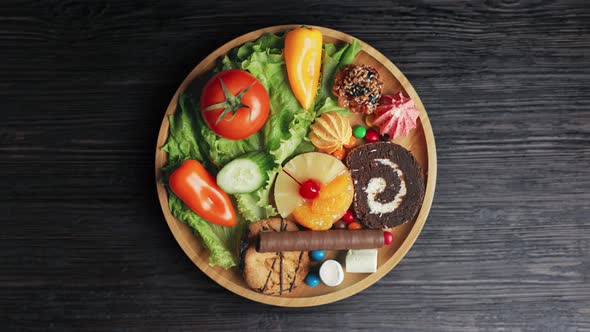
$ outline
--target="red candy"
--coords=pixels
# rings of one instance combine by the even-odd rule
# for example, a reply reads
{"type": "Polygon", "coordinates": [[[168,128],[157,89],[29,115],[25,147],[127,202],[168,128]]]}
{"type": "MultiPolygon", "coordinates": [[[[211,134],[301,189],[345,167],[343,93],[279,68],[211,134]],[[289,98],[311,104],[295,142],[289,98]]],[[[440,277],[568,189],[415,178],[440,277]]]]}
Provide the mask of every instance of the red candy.
{"type": "Polygon", "coordinates": [[[364,138],[366,141],[371,143],[379,141],[380,138],[378,133],[374,130],[370,129],[372,130],[368,130],[364,138]]]}
{"type": "Polygon", "coordinates": [[[393,241],[393,237],[392,233],[388,232],[389,231],[384,231],[384,245],[388,245],[392,243],[393,241]]]}
{"type": "Polygon", "coordinates": [[[299,189],[299,192],[300,196],[306,199],[314,199],[318,197],[319,195],[320,189],[320,185],[315,181],[311,179],[308,179],[302,183],[299,189]]]}
{"type": "Polygon", "coordinates": [[[355,217],[353,212],[351,210],[347,210],[346,212],[341,219],[345,221],[345,222],[350,224],[350,223],[354,222],[355,217]]]}

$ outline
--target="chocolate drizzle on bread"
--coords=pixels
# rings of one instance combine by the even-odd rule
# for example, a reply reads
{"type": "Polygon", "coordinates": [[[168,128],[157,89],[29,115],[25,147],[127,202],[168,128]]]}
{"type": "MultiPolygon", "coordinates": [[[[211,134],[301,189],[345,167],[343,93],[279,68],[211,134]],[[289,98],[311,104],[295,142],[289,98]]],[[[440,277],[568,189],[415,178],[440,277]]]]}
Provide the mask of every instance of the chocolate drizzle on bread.
{"type": "Polygon", "coordinates": [[[274,267],[276,263],[276,259],[274,259],[270,270],[269,271],[268,275],[263,287],[259,289],[259,292],[265,293],[264,292],[267,286],[271,276],[274,269],[274,267]]]}
{"type": "Polygon", "coordinates": [[[354,184],[354,209],[357,219],[364,225],[370,228],[390,228],[414,220],[422,204],[425,188],[423,171],[409,151],[399,145],[389,142],[379,142],[362,145],[350,151],[346,159],[346,163],[352,175],[354,184]]]}
{"type": "Polygon", "coordinates": [[[307,253],[305,252],[300,252],[300,253],[297,266],[294,273],[293,280],[290,285],[289,290],[289,292],[291,292],[297,280],[296,278],[299,270],[301,266],[301,264],[303,257],[304,253],[307,253]]]}

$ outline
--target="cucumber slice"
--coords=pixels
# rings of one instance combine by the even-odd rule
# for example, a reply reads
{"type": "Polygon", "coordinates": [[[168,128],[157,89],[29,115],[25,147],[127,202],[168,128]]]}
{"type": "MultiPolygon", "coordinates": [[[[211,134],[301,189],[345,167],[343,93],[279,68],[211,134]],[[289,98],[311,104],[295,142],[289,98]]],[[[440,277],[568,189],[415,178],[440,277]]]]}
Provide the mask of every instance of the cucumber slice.
{"type": "Polygon", "coordinates": [[[221,169],[217,175],[217,183],[221,189],[230,194],[239,194],[250,193],[262,187],[268,180],[268,171],[274,167],[274,163],[272,157],[266,153],[257,151],[248,153],[238,157],[227,164],[221,169]]]}

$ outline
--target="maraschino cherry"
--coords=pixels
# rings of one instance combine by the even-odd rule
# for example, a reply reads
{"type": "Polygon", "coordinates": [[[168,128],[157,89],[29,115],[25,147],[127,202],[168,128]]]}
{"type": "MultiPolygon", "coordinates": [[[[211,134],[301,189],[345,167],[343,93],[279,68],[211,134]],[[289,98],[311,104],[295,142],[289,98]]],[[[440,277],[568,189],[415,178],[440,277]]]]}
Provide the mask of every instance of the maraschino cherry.
{"type": "Polygon", "coordinates": [[[300,196],[304,198],[305,199],[314,199],[318,197],[320,192],[320,187],[319,183],[312,179],[309,179],[300,184],[299,191],[300,196]]]}
{"type": "Polygon", "coordinates": [[[316,181],[312,179],[309,179],[301,183],[290,174],[284,170],[283,170],[286,174],[298,184],[299,184],[299,195],[303,198],[312,200],[318,197],[320,192],[320,184],[316,181]]]}

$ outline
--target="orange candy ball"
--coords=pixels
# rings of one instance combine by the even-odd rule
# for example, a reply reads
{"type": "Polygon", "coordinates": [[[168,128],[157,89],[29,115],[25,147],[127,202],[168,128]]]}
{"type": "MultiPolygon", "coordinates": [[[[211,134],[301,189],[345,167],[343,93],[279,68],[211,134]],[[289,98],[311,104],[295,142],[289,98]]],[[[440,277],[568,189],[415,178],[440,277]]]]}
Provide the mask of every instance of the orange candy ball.
{"type": "Polygon", "coordinates": [[[356,222],[353,222],[347,225],[349,226],[347,228],[350,230],[357,230],[362,229],[362,225],[360,223],[356,222]]]}

